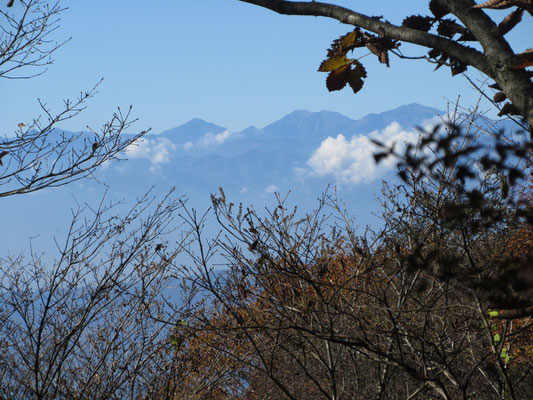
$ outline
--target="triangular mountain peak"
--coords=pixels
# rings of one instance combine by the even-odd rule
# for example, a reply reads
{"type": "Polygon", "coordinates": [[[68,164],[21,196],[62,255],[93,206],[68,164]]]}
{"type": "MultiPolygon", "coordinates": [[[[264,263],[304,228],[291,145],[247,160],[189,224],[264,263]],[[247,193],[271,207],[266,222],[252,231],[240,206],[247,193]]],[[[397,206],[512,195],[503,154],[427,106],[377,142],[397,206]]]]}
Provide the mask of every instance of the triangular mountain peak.
{"type": "Polygon", "coordinates": [[[163,132],[158,136],[168,138],[179,143],[190,141],[194,141],[200,138],[207,133],[214,133],[214,134],[222,132],[226,130],[226,128],[216,125],[198,118],[194,118],[184,124],[163,132]]]}
{"type": "Polygon", "coordinates": [[[312,112],[304,110],[297,110],[266,126],[263,130],[267,135],[278,136],[289,138],[288,136],[295,138],[311,138],[338,133],[355,122],[355,121],[339,113],[328,111],[312,112]]]}
{"type": "Polygon", "coordinates": [[[251,136],[254,135],[259,135],[263,133],[262,129],[252,125],[253,126],[250,126],[241,131],[240,134],[245,135],[251,136]]]}
{"type": "Polygon", "coordinates": [[[406,129],[421,125],[425,121],[435,117],[435,116],[444,114],[444,112],[435,108],[425,106],[415,103],[401,106],[394,109],[385,111],[381,113],[372,113],[356,121],[351,128],[352,133],[364,134],[376,130],[383,129],[392,123],[397,122],[402,128],[406,129]]]}

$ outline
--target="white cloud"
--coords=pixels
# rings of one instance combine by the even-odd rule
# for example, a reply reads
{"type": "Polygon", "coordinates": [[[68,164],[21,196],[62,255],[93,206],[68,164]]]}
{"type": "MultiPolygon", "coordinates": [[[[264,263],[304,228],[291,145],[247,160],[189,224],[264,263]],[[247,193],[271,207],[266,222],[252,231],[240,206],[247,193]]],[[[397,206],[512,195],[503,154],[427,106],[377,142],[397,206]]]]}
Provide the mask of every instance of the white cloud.
{"type": "Polygon", "coordinates": [[[264,190],[266,193],[270,193],[279,192],[279,187],[273,184],[266,186],[264,190]]]}
{"type": "Polygon", "coordinates": [[[437,115],[429,119],[424,120],[420,125],[423,129],[427,131],[431,131],[436,125],[442,125],[450,120],[448,118],[446,115],[444,116],[437,115]]]}
{"type": "Polygon", "coordinates": [[[227,130],[218,134],[210,133],[205,133],[197,142],[188,141],[182,144],[176,144],[167,138],[161,137],[145,137],[138,140],[133,144],[127,147],[126,152],[128,158],[133,158],[148,159],[151,163],[150,171],[158,173],[161,169],[161,165],[171,161],[172,153],[179,149],[188,150],[196,147],[203,148],[217,146],[232,138],[239,137],[240,135],[227,130]]]}
{"type": "Polygon", "coordinates": [[[126,153],[129,158],[142,158],[150,160],[153,166],[154,166],[169,162],[171,157],[171,153],[179,147],[166,138],[156,138],[152,139],[146,138],[142,138],[126,148],[126,153]]]}
{"type": "Polygon", "coordinates": [[[406,142],[415,143],[418,139],[420,133],[411,131],[404,131],[397,122],[393,122],[383,130],[371,132],[368,136],[355,136],[348,140],[344,135],[340,134],[336,137],[329,137],[323,141],[319,147],[312,155],[307,163],[311,170],[311,174],[317,176],[333,176],[340,183],[349,184],[366,183],[382,177],[393,168],[397,161],[390,157],[385,159],[377,166],[372,155],[380,149],[371,142],[371,138],[379,141],[389,146],[396,142],[402,148],[406,142]]]}
{"type": "Polygon", "coordinates": [[[101,164],[99,168],[100,170],[104,170],[108,169],[111,164],[112,164],[112,160],[107,160],[105,161],[101,164]]]}
{"type": "Polygon", "coordinates": [[[233,133],[227,130],[217,134],[208,132],[203,135],[200,139],[193,143],[194,142],[189,141],[181,145],[185,150],[189,150],[194,147],[198,147],[202,148],[218,146],[230,139],[235,138],[240,136],[239,134],[233,133]]]}
{"type": "Polygon", "coordinates": [[[208,146],[214,146],[222,144],[224,142],[234,135],[229,131],[227,130],[217,134],[209,133],[204,134],[204,136],[198,141],[198,145],[207,147],[208,146]]]}

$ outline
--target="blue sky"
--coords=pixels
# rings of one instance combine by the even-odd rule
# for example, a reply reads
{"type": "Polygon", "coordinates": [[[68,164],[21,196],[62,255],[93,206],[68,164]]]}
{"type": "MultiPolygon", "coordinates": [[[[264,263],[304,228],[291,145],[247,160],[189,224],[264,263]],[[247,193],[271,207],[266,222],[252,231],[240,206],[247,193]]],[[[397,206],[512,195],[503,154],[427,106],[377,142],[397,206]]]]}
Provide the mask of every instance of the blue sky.
{"type": "MultiPolygon", "coordinates": [[[[218,124],[236,132],[252,124],[262,127],[297,109],[337,111],[355,119],[414,102],[442,109],[446,109],[446,99],[455,100],[460,95],[464,106],[474,104],[478,97],[463,77],[453,77],[445,67],[433,73],[433,66],[423,61],[406,61],[391,57],[391,69],[381,65],[372,54],[361,59],[369,73],[362,91],[355,95],[348,89],[330,94],[325,87],[326,74],[316,71],[332,41],[353,28],[324,18],[282,16],[267,10],[234,0],[80,1],[65,0],[61,3],[68,8],[62,15],[60,28],[52,36],[56,41],[73,38],[54,55],[55,62],[44,75],[28,80],[0,80],[1,105],[0,110],[0,135],[13,134],[19,122],[28,123],[39,114],[38,98],[59,112],[64,98],[77,96],[104,78],[97,95],[87,103],[87,109],[75,119],[61,123],[63,129],[82,130],[88,125],[96,130],[109,119],[118,106],[126,108],[133,104],[133,114],[140,119],[130,133],[149,128],[155,133],[180,125],[196,117],[218,124]]],[[[25,204],[18,198],[3,208],[4,220],[17,219],[16,232],[11,232],[7,248],[27,244],[28,233],[48,232],[69,224],[71,207],[51,207],[34,197],[23,197],[25,204]]],[[[371,158],[371,152],[361,139],[337,137],[324,142],[311,157],[309,167],[319,174],[326,173],[343,182],[354,177],[353,171],[343,169],[353,155],[357,160],[371,158]],[[366,158],[359,154],[367,148],[366,158]]],[[[391,22],[399,24],[405,16],[426,12],[427,1],[384,1],[364,2],[351,0],[335,2],[374,15],[385,15],[391,22]]],[[[526,23],[510,36],[518,52],[531,46],[532,18],[525,16],[526,23]]],[[[420,54],[407,46],[401,45],[406,54],[420,54]]],[[[399,126],[393,129],[387,135],[403,134],[399,126]]],[[[507,15],[504,11],[492,13],[500,19],[507,15]]],[[[362,200],[358,199],[357,209],[361,215],[362,200]]],[[[270,187],[280,182],[265,182],[270,187]]],[[[480,76],[472,72],[474,80],[480,76]]],[[[357,56],[366,54],[363,49],[357,56]]]]}
{"type": "MultiPolygon", "coordinates": [[[[433,73],[433,66],[423,61],[406,61],[391,57],[391,69],[377,63],[373,55],[362,58],[369,74],[363,90],[355,95],[348,89],[330,94],[325,87],[326,74],[316,71],[333,39],[349,31],[351,27],[323,18],[282,16],[267,10],[234,0],[156,1],[62,1],[68,9],[62,14],[61,27],[53,36],[58,41],[73,37],[54,57],[55,62],[43,76],[28,80],[0,80],[3,102],[0,112],[3,135],[12,133],[19,122],[28,122],[39,113],[37,97],[59,111],[63,99],[75,97],[103,78],[98,94],[87,104],[88,108],[77,118],[60,125],[67,130],[85,129],[86,124],[96,129],[108,120],[117,106],[126,107],[133,104],[133,114],[140,120],[132,131],[151,128],[155,134],[198,117],[237,131],[253,124],[261,127],[296,109],[337,111],[355,119],[372,112],[379,112],[413,102],[444,109],[447,99],[454,100],[460,95],[464,106],[474,103],[478,96],[463,77],[452,77],[445,67],[433,73]]],[[[377,1],[373,2],[337,1],[336,3],[375,15],[383,15],[393,23],[400,23],[405,16],[425,12],[428,1],[377,1]]],[[[527,23],[510,36],[516,50],[521,52],[531,45],[527,39],[532,29],[531,18],[524,16],[527,23]]],[[[402,45],[405,54],[419,54],[402,45]]],[[[502,19],[507,11],[492,13],[502,19]]],[[[480,76],[474,72],[470,75],[477,80],[480,76]]]]}

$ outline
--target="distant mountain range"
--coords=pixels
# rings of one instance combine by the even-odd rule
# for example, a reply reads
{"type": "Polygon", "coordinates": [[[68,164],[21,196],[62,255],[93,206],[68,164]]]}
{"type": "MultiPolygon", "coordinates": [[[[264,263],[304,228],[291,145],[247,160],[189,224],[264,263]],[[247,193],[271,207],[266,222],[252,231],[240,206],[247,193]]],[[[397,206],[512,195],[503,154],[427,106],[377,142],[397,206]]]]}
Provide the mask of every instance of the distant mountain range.
{"type": "MultiPolygon", "coordinates": [[[[295,111],[262,128],[252,126],[240,132],[230,132],[225,128],[196,118],[182,125],[157,134],[149,134],[126,152],[127,161],[107,165],[96,173],[97,179],[108,186],[108,197],[113,200],[130,199],[142,194],[152,186],[155,194],[162,194],[172,186],[176,187],[176,194],[189,197],[189,204],[205,209],[209,204],[209,194],[217,192],[219,187],[223,187],[228,198],[235,203],[254,204],[258,209],[275,203],[274,191],[283,194],[292,191],[288,201],[307,211],[316,205],[315,199],[330,185],[337,185],[339,195],[353,211],[361,226],[376,220],[370,213],[377,209],[373,198],[379,190],[381,179],[391,176],[391,169],[375,167],[372,156],[373,148],[367,136],[386,141],[409,141],[416,137],[414,127],[431,121],[435,123],[442,111],[417,104],[409,104],[396,109],[354,120],[339,113],[327,111],[313,112],[302,110],[295,111]]],[[[94,181],[81,181],[62,188],[46,190],[40,193],[4,199],[0,214],[4,226],[11,226],[10,236],[2,244],[3,250],[27,247],[28,237],[39,235],[42,239],[61,232],[70,219],[70,209],[76,205],[74,199],[81,203],[96,204],[105,188],[94,181]]]]}
{"type": "MultiPolygon", "coordinates": [[[[359,120],[353,120],[339,113],[326,111],[312,112],[303,110],[295,111],[261,129],[252,126],[240,132],[229,132],[226,128],[198,119],[194,119],[181,126],[165,131],[158,135],[149,135],[128,153],[128,166],[124,168],[132,175],[152,182],[159,181],[184,187],[185,193],[211,191],[221,186],[229,190],[237,190],[241,192],[257,192],[274,186],[283,191],[296,188],[303,172],[308,172],[307,176],[315,175],[315,179],[305,179],[304,186],[325,186],[326,182],[316,177],[326,177],[328,182],[345,184],[349,181],[338,182],[334,176],[320,175],[309,169],[308,160],[327,138],[335,138],[341,133],[347,140],[356,135],[364,135],[374,131],[383,130],[393,123],[405,130],[413,131],[413,127],[433,118],[441,112],[437,109],[411,104],[379,114],[371,114],[359,120]]],[[[124,177],[124,170],[111,168],[103,172],[102,179],[107,182],[121,182],[126,187],[132,187],[124,177]]]]}
{"type": "MultiPolygon", "coordinates": [[[[270,124],[261,129],[251,126],[239,133],[246,135],[250,134],[263,135],[269,135],[277,138],[290,136],[307,139],[323,139],[328,136],[335,135],[339,133],[352,134],[368,133],[373,130],[384,128],[393,122],[398,122],[403,128],[413,127],[444,112],[414,103],[378,114],[370,114],[358,120],[354,120],[339,113],[328,111],[312,112],[304,110],[297,110],[270,124]]],[[[172,139],[181,142],[193,141],[206,133],[222,133],[226,128],[196,118],[180,126],[162,132],[160,136],[172,139]]]]}

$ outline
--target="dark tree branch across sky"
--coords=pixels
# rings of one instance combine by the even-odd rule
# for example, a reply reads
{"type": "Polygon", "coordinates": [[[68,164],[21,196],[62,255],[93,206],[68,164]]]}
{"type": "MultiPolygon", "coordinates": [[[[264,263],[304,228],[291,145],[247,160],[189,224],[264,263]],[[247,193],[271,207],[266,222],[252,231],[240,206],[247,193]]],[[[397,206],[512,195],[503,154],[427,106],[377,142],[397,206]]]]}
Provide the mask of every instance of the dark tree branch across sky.
{"type": "MultiPolygon", "coordinates": [[[[432,15],[426,17],[431,25],[444,26],[441,32],[433,33],[423,29],[414,29],[404,24],[400,26],[392,24],[384,19],[363,14],[334,4],[311,1],[301,2],[278,0],[239,0],[244,2],[257,5],[285,15],[303,15],[328,17],[389,39],[412,43],[437,52],[440,56],[453,61],[454,65],[461,65],[461,69],[471,66],[494,80],[498,87],[510,101],[508,109],[510,113],[518,114],[525,118],[531,127],[533,123],[533,85],[530,72],[524,69],[523,59],[527,54],[517,55],[503,35],[501,26],[495,22],[472,0],[430,0],[429,5],[432,15]],[[466,44],[467,40],[480,43],[482,52],[466,44]],[[463,33],[458,39],[454,39],[455,33],[463,33]],[[442,31],[450,31],[450,27],[455,30],[450,34],[442,31]],[[449,19],[455,17],[458,21],[449,19]]],[[[523,7],[530,12],[526,1],[515,2],[520,14],[523,7]]],[[[521,20],[521,13],[519,18],[508,30],[512,29],[521,20]]]]}

